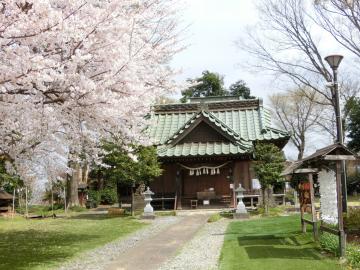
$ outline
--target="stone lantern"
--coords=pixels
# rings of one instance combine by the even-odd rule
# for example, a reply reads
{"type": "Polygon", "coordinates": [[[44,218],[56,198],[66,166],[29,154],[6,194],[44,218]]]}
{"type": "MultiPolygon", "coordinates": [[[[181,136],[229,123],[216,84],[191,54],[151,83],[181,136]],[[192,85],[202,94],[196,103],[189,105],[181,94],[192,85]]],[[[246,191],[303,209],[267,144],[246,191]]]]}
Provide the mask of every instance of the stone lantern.
{"type": "Polygon", "coordinates": [[[155,217],[154,210],[152,206],[151,205],[152,198],[150,197],[155,194],[151,191],[149,187],[147,187],[146,191],[141,194],[143,194],[145,198],[144,199],[146,206],[145,204],[144,212],[142,216],[143,219],[154,219],[155,217]]]}
{"type": "Polygon", "coordinates": [[[238,201],[238,202],[234,216],[235,219],[245,219],[249,218],[249,215],[247,211],[243,202],[244,194],[245,189],[239,183],[239,186],[236,190],[235,188],[236,197],[238,201]]]}

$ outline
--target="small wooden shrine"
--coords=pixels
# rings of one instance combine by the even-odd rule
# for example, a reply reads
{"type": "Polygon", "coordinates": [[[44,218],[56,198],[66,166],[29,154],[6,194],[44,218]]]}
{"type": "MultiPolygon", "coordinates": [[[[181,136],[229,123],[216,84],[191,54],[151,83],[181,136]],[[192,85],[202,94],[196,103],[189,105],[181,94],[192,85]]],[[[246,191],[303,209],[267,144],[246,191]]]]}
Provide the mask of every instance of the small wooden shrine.
{"type": "Polygon", "coordinates": [[[344,231],[343,220],[342,192],[341,181],[341,162],[345,160],[356,160],[358,156],[341,143],[336,143],[318,150],[311,155],[301,160],[295,162],[287,167],[281,175],[286,176],[296,174],[300,174],[304,176],[303,180],[299,183],[298,187],[301,216],[301,223],[302,231],[306,233],[306,224],[312,225],[315,240],[318,240],[318,229],[339,236],[339,253],[342,258],[345,254],[346,236],[344,231]],[[319,219],[315,208],[314,191],[314,175],[318,178],[318,182],[320,197],[320,221],[319,219]],[[311,220],[306,219],[304,213],[311,212],[311,220]],[[328,225],[338,225],[336,229],[328,225]],[[320,227],[317,225],[320,222],[320,227]]]}
{"type": "Polygon", "coordinates": [[[12,206],[13,196],[5,191],[4,190],[0,190],[0,212],[4,213],[11,212],[12,206]]]}

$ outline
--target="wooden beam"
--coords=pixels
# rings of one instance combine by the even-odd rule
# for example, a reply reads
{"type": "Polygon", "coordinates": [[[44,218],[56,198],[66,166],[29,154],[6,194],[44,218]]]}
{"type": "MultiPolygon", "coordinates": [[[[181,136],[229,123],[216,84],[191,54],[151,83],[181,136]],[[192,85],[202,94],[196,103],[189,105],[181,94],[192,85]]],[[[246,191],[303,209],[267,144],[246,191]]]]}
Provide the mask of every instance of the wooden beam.
{"type": "Polygon", "coordinates": [[[340,232],[339,230],[333,228],[327,227],[323,225],[321,225],[320,228],[321,231],[323,231],[339,236],[340,232]]]}
{"type": "Polygon", "coordinates": [[[310,173],[308,175],[310,187],[310,194],[311,204],[311,208],[313,227],[313,232],[314,240],[317,241],[319,240],[318,235],[317,218],[316,214],[315,203],[314,188],[313,175],[314,174],[310,173]]]}
{"type": "Polygon", "coordinates": [[[301,168],[303,169],[298,169],[293,172],[295,173],[299,173],[297,174],[304,173],[314,173],[318,172],[318,169],[314,168],[301,168]]]}
{"type": "Polygon", "coordinates": [[[300,206],[301,223],[301,228],[303,233],[306,233],[306,225],[304,219],[305,219],[304,216],[304,212],[303,205],[300,206]]]}
{"type": "Polygon", "coordinates": [[[305,218],[302,219],[303,222],[308,224],[313,225],[317,223],[316,221],[312,221],[305,218]]]}
{"type": "Polygon", "coordinates": [[[356,160],[356,157],[352,155],[325,155],[324,158],[324,160],[332,160],[336,161],[341,160],[339,161],[346,160],[356,160]]]}

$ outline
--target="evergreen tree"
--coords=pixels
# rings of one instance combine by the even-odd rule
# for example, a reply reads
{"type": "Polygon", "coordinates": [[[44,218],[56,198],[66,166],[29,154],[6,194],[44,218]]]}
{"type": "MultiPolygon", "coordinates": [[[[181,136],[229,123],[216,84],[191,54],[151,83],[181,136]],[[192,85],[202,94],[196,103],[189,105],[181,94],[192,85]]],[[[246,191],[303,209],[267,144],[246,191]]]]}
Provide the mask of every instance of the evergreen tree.
{"type": "Polygon", "coordinates": [[[347,117],[346,121],[349,141],[348,146],[353,150],[359,153],[360,149],[360,99],[355,97],[348,100],[345,106],[347,117]]]}
{"type": "Polygon", "coordinates": [[[271,190],[273,186],[281,177],[280,175],[284,167],[284,163],[285,159],[283,153],[278,147],[273,144],[269,143],[257,143],[255,147],[255,158],[256,162],[254,168],[256,174],[259,180],[261,186],[264,208],[265,206],[265,213],[268,214],[269,210],[269,205],[271,190]]]}
{"type": "Polygon", "coordinates": [[[102,169],[102,173],[105,179],[111,183],[115,183],[117,187],[118,198],[120,198],[120,187],[131,187],[135,184],[136,185],[143,183],[147,184],[162,173],[162,169],[160,168],[160,164],[157,159],[156,147],[151,146],[147,147],[143,146],[131,146],[132,150],[131,153],[122,145],[107,142],[103,146],[107,153],[103,159],[103,163],[108,166],[102,169]]]}
{"type": "Polygon", "coordinates": [[[250,89],[243,80],[239,80],[231,85],[230,84],[229,91],[230,95],[235,96],[241,96],[245,99],[252,99],[256,97],[250,95],[250,89]]]}
{"type": "Polygon", "coordinates": [[[224,84],[223,77],[217,73],[212,72],[205,70],[207,71],[203,71],[202,76],[192,80],[190,79],[187,81],[194,83],[194,85],[183,91],[182,90],[182,95],[181,102],[186,102],[187,99],[193,97],[197,97],[220,96],[224,96],[228,95],[228,91],[225,89],[224,84]]]}

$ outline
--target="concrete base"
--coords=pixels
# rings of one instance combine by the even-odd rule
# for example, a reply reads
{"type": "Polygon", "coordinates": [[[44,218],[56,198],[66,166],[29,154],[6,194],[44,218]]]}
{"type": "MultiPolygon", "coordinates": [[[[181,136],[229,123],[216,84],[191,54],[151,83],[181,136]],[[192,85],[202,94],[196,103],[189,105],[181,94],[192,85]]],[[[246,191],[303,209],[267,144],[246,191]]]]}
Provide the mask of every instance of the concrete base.
{"type": "Polygon", "coordinates": [[[233,216],[234,219],[249,219],[250,217],[249,213],[234,213],[233,216]]]}
{"type": "Polygon", "coordinates": [[[149,219],[150,220],[155,219],[155,215],[143,215],[142,214],[141,219],[149,219]]]}

